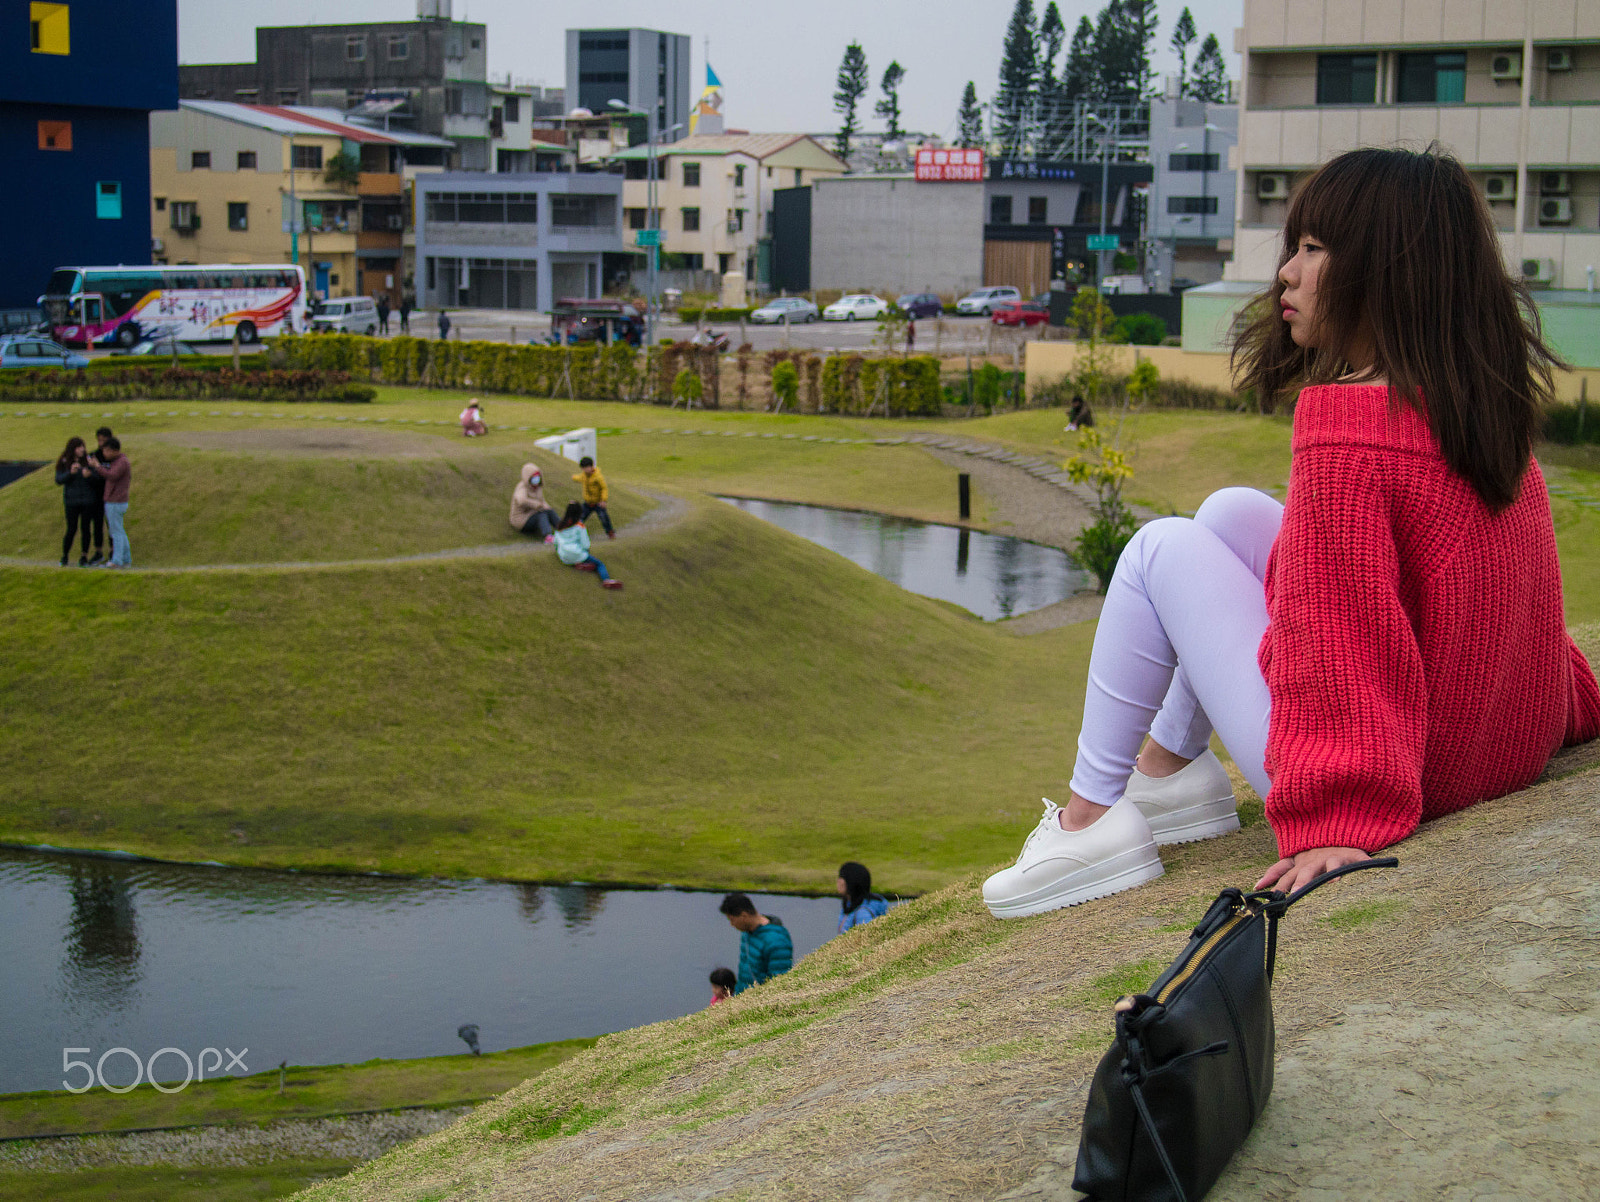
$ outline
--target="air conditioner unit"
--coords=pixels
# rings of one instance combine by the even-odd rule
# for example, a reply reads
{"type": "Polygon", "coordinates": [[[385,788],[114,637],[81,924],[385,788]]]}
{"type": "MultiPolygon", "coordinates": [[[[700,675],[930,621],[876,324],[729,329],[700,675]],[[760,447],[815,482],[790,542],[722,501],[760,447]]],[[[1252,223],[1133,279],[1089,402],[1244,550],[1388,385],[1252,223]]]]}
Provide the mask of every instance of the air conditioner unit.
{"type": "Polygon", "coordinates": [[[1570,190],[1570,173],[1562,171],[1551,171],[1540,173],[1540,190],[1542,195],[1549,196],[1559,196],[1568,194],[1570,190]]]}
{"type": "Polygon", "coordinates": [[[399,214],[392,214],[387,217],[387,225],[390,230],[403,230],[403,216],[399,214]]]}
{"type": "Polygon", "coordinates": [[[1491,79],[1498,81],[1519,81],[1522,77],[1522,57],[1520,52],[1503,52],[1494,54],[1491,59],[1490,69],[1491,79]]]}
{"type": "Polygon", "coordinates": [[[152,238],[152,252],[158,254],[163,253],[165,249],[164,240],[160,238],[152,238]]]}
{"type": "Polygon", "coordinates": [[[1287,199],[1289,192],[1289,176],[1284,173],[1261,173],[1257,179],[1257,197],[1261,200],[1272,200],[1287,199]]]}
{"type": "Polygon", "coordinates": [[[1565,197],[1546,197],[1539,202],[1538,220],[1541,225],[1557,225],[1570,224],[1572,220],[1572,201],[1565,197]]]}
{"type": "Polygon", "coordinates": [[[1572,53],[1569,49],[1551,48],[1546,51],[1546,68],[1548,72],[1565,72],[1573,69],[1573,62],[1572,53]]]}
{"type": "Polygon", "coordinates": [[[1516,174],[1492,174],[1487,176],[1484,181],[1484,189],[1487,199],[1494,201],[1510,201],[1515,199],[1517,188],[1517,179],[1516,174]]]}
{"type": "Polygon", "coordinates": [[[1525,282],[1532,284],[1550,284],[1554,279],[1556,266],[1554,260],[1531,258],[1521,260],[1521,274],[1525,282]]]}

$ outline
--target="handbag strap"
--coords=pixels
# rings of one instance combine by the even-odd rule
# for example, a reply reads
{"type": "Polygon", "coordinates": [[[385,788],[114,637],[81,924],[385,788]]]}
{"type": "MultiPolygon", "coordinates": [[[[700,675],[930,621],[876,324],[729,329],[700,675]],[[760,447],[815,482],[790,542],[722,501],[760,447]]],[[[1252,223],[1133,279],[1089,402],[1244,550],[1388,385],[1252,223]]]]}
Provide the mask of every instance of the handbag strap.
{"type": "Polygon", "coordinates": [[[1262,910],[1267,919],[1266,973],[1270,984],[1274,973],[1278,923],[1289,907],[1312,891],[1333,880],[1353,872],[1374,868],[1391,868],[1399,865],[1396,857],[1373,858],[1342,866],[1319,875],[1292,894],[1285,895],[1277,890],[1249,895],[1251,899],[1266,898],[1262,910]]]}
{"type": "Polygon", "coordinates": [[[1128,1087],[1141,1120],[1146,1128],[1152,1145],[1172,1187],[1177,1202],[1187,1202],[1187,1197],[1180,1179],[1165,1148],[1151,1116],[1140,1085],[1137,1081],[1129,1081],[1128,1087]]]}

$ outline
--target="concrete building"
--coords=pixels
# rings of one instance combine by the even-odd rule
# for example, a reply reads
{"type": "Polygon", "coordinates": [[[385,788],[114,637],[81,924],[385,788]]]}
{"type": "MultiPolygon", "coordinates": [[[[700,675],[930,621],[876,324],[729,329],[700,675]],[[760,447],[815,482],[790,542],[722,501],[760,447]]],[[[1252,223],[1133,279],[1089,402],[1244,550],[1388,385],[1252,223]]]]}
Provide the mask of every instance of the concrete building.
{"type": "Polygon", "coordinates": [[[1590,269],[1600,265],[1600,55],[1600,4],[1585,0],[1398,0],[1364,9],[1336,0],[1246,0],[1239,47],[1243,57],[1242,126],[1236,167],[1240,200],[1235,253],[1227,278],[1242,281],[1267,281],[1275,270],[1284,215],[1295,185],[1321,162],[1356,146],[1425,145],[1434,139],[1462,159],[1490,200],[1508,265],[1538,287],[1588,289],[1590,269]]]}
{"type": "Polygon", "coordinates": [[[543,89],[536,85],[508,82],[490,84],[490,169],[497,173],[523,173],[574,169],[577,151],[567,147],[564,130],[559,138],[550,139],[548,126],[561,126],[562,89],[543,89]]]}
{"type": "Polygon", "coordinates": [[[1147,275],[1153,288],[1165,292],[1175,280],[1185,279],[1203,284],[1221,280],[1224,265],[1233,253],[1237,179],[1232,163],[1232,151],[1237,142],[1239,106],[1173,98],[1150,102],[1150,155],[1153,172],[1146,233],[1152,253],[1147,260],[1147,275]]]}
{"type": "Polygon", "coordinates": [[[296,248],[310,288],[328,297],[386,294],[397,305],[412,272],[407,243],[413,239],[409,194],[418,175],[441,172],[453,145],[444,138],[398,130],[383,131],[345,120],[334,110],[182,100],[175,109],[150,114],[148,169],[151,185],[146,211],[157,232],[156,261],[166,263],[261,263],[294,261],[296,248]],[[355,157],[360,171],[347,185],[332,184],[325,178],[330,164],[343,152],[355,157]],[[290,229],[297,208],[300,228],[297,240],[290,229]]]}
{"type": "Polygon", "coordinates": [[[690,118],[691,44],[689,36],[639,28],[570,30],[566,31],[566,77],[565,98],[569,108],[583,108],[596,115],[605,114],[612,100],[620,101],[633,110],[654,114],[656,130],[669,142],[686,134],[690,118]]]}
{"type": "MultiPolygon", "coordinates": [[[[763,258],[775,191],[842,177],[846,165],[812,136],[803,134],[697,135],[657,149],[657,202],[662,251],[671,266],[692,270],[741,271],[751,281],[770,279],[770,264],[763,258]]],[[[623,164],[625,220],[630,234],[648,228],[648,149],[640,145],[613,154],[612,161],[623,164]]]]}
{"type": "Polygon", "coordinates": [[[450,0],[422,0],[418,8],[441,15],[412,21],[262,28],[256,30],[256,60],[248,63],[186,64],[180,68],[181,97],[185,98],[254,104],[323,107],[377,121],[385,127],[447,137],[456,145],[455,167],[465,170],[491,170],[486,25],[450,20],[450,0]]]}
{"type": "Polygon", "coordinates": [[[617,175],[545,172],[516,175],[451,173],[420,177],[416,181],[418,300],[422,308],[548,309],[559,298],[601,296],[608,275],[624,266],[622,228],[622,179],[617,175]]]}
{"type": "Polygon", "coordinates": [[[177,14],[175,0],[159,0],[136,7],[103,0],[8,5],[7,36],[0,40],[0,148],[9,181],[0,191],[0,218],[8,232],[6,252],[0,256],[0,308],[30,308],[45,290],[53,269],[68,265],[148,264],[151,260],[151,231],[148,202],[150,175],[148,113],[177,103],[177,14]]]}

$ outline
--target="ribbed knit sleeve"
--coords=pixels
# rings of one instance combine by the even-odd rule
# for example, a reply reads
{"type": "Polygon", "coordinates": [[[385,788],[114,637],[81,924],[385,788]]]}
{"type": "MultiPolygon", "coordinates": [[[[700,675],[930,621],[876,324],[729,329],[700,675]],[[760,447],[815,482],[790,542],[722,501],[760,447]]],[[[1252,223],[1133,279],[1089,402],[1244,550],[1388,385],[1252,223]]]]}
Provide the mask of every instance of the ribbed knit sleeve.
{"type": "Polygon", "coordinates": [[[1373,851],[1412,834],[1420,821],[1428,700],[1421,650],[1406,611],[1389,499],[1378,453],[1366,446],[1321,445],[1298,448],[1293,461],[1287,505],[1267,577],[1269,624],[1259,660],[1273,700],[1265,764],[1273,783],[1265,806],[1283,857],[1316,847],[1348,846],[1373,851]]]}

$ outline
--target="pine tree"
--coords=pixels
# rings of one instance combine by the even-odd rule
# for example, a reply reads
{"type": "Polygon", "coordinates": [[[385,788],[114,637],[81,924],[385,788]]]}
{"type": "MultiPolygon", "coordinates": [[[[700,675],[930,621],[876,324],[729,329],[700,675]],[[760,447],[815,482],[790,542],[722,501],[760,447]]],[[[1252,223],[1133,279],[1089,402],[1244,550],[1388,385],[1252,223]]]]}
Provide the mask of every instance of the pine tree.
{"type": "Polygon", "coordinates": [[[1055,73],[1056,63],[1066,39],[1066,28],[1055,0],[1049,0],[1040,21],[1037,43],[1038,77],[1041,94],[1058,82],[1055,73]]]}
{"type": "Polygon", "coordinates": [[[958,124],[957,145],[966,148],[976,148],[983,146],[983,118],[981,105],[978,100],[974,82],[967,81],[958,112],[958,124]]]}
{"type": "Polygon", "coordinates": [[[1147,98],[1154,94],[1154,73],[1151,63],[1151,55],[1159,25],[1156,0],[1124,0],[1129,44],[1136,83],[1134,94],[1140,98],[1147,98]]]}
{"type": "Polygon", "coordinates": [[[1064,76],[1057,75],[1057,66],[1066,37],[1066,28],[1055,0],[1048,0],[1040,23],[1038,39],[1038,80],[1035,110],[1036,148],[1040,158],[1055,157],[1070,117],[1070,105],[1064,93],[1064,76]]]}
{"type": "Polygon", "coordinates": [[[1096,60],[1095,28],[1088,17],[1084,15],[1073,35],[1062,74],[1062,87],[1068,101],[1095,99],[1098,95],[1099,75],[1096,60]]]}
{"type": "Polygon", "coordinates": [[[859,43],[851,42],[844,53],[836,80],[836,91],[833,98],[835,110],[841,114],[842,120],[835,142],[835,151],[842,158],[847,158],[851,150],[851,139],[860,129],[856,115],[857,103],[870,87],[866,57],[859,43]]]}
{"type": "Polygon", "coordinates": [[[1098,15],[1094,36],[1095,57],[1099,68],[1101,94],[1107,99],[1128,102],[1144,97],[1148,93],[1151,76],[1149,52],[1154,33],[1155,7],[1153,0],[1111,0],[1098,15]]]}
{"type": "Polygon", "coordinates": [[[1227,102],[1228,86],[1227,69],[1218,40],[1214,34],[1208,34],[1204,40],[1195,61],[1191,92],[1195,99],[1217,103],[1227,102]]]}
{"type": "Polygon", "coordinates": [[[993,105],[995,137],[1002,157],[1018,157],[1029,140],[1038,79],[1037,42],[1038,37],[1032,0],[1017,0],[1007,31],[1000,68],[999,85],[993,105]]]}
{"type": "Polygon", "coordinates": [[[898,89],[906,73],[897,61],[891,61],[880,82],[880,88],[885,97],[875,105],[875,114],[887,122],[886,135],[887,139],[900,139],[904,133],[899,124],[901,114],[898,99],[898,89]]]}
{"type": "Polygon", "coordinates": [[[1188,69],[1187,64],[1189,47],[1194,43],[1198,36],[1192,15],[1188,7],[1184,7],[1174,27],[1169,44],[1178,57],[1180,68],[1178,86],[1178,94],[1180,98],[1188,95],[1189,89],[1188,69]]]}

